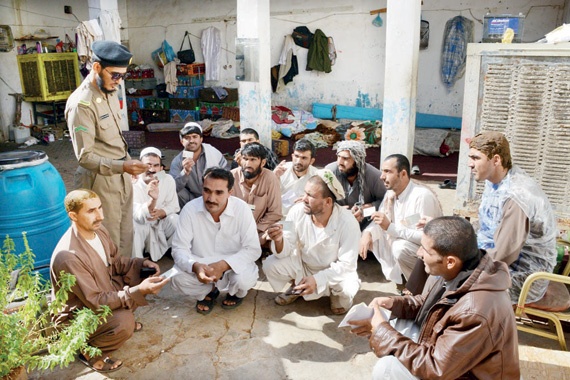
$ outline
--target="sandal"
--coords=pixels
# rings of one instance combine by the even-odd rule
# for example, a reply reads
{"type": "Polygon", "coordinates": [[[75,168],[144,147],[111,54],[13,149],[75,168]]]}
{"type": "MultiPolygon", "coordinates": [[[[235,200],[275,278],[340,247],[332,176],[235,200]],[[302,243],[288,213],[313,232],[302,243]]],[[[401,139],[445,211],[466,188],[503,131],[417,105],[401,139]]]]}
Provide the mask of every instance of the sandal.
{"type": "Polygon", "coordinates": [[[135,322],[135,326],[134,330],[135,334],[136,332],[140,332],[143,328],[143,324],[140,322],[135,322]]]}
{"type": "Polygon", "coordinates": [[[445,179],[439,186],[439,188],[444,189],[456,189],[456,183],[453,181],[449,179],[445,179]]]}
{"type": "Polygon", "coordinates": [[[330,298],[330,306],[331,310],[334,315],[341,315],[346,313],[348,311],[344,307],[340,306],[340,298],[339,296],[331,295],[330,298]]]}
{"type": "Polygon", "coordinates": [[[280,294],[274,299],[275,303],[281,306],[283,306],[288,305],[292,303],[300,297],[300,294],[296,294],[294,291],[294,287],[292,286],[285,292],[280,294]]]}
{"type": "Polygon", "coordinates": [[[221,306],[224,309],[234,309],[241,305],[243,301],[243,298],[240,298],[234,295],[227,294],[227,295],[221,306]],[[227,304],[228,301],[233,302],[233,304],[227,304]]]}
{"type": "Polygon", "coordinates": [[[102,368],[99,369],[93,366],[102,359],[96,358],[87,359],[84,355],[80,353],[77,358],[85,365],[95,371],[101,373],[106,373],[113,372],[120,369],[122,367],[123,363],[114,368],[113,367],[116,361],[107,356],[107,357],[103,358],[102,360],[104,364],[102,368]]]}
{"type": "Polygon", "coordinates": [[[219,295],[220,293],[219,291],[216,287],[215,289],[206,295],[206,296],[203,300],[197,301],[196,305],[196,309],[198,313],[205,315],[209,314],[212,310],[216,299],[219,295]],[[198,307],[199,305],[208,307],[207,311],[206,309],[201,309],[198,307]]]}

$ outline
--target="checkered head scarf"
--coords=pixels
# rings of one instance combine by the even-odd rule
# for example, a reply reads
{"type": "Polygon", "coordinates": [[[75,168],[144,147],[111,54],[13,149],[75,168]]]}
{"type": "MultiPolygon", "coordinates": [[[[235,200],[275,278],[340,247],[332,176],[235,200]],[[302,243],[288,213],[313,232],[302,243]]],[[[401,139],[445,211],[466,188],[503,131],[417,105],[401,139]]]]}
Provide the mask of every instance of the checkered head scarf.
{"type": "Polygon", "coordinates": [[[349,151],[351,155],[355,162],[355,164],[358,169],[357,181],[359,190],[359,197],[358,201],[362,204],[364,204],[364,191],[366,187],[365,176],[366,178],[366,160],[365,162],[366,154],[365,147],[363,143],[358,141],[350,140],[339,141],[337,148],[337,152],[345,151],[349,151]]]}

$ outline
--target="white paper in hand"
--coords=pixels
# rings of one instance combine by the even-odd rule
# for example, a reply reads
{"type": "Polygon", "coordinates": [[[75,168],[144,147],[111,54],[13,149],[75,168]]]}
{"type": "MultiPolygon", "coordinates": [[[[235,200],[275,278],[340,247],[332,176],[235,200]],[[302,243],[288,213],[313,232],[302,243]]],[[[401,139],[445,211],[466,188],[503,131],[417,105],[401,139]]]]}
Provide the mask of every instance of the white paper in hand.
{"type": "Polygon", "coordinates": [[[363,211],[363,216],[366,217],[370,217],[376,210],[374,206],[369,206],[371,207],[364,208],[363,211]]]}
{"type": "Polygon", "coordinates": [[[349,310],[344,318],[340,323],[338,327],[342,327],[349,326],[348,321],[367,319],[372,317],[374,312],[373,308],[369,307],[363,302],[353,306],[350,310],[349,310]]]}
{"type": "MultiPolygon", "coordinates": [[[[348,324],[349,321],[359,320],[372,318],[374,314],[374,309],[368,306],[364,303],[359,303],[361,304],[354,305],[347,313],[345,317],[341,322],[338,327],[353,326],[348,324]]],[[[380,311],[383,317],[386,321],[390,321],[391,311],[384,308],[380,306],[380,311]]]]}
{"type": "Polygon", "coordinates": [[[179,273],[179,271],[176,267],[172,267],[171,269],[164,273],[159,276],[165,278],[170,278],[174,276],[179,273]]]}

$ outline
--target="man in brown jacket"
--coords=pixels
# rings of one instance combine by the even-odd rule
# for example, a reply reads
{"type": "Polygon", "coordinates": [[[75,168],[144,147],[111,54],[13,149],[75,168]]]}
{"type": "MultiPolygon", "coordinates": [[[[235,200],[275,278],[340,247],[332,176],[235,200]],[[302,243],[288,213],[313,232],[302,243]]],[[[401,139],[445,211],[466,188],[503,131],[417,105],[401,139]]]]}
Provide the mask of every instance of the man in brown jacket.
{"type": "Polygon", "coordinates": [[[139,306],[147,305],[145,295],[158,293],[168,280],[158,276],[160,270],[157,264],[147,259],[129,258],[120,255],[108,232],[101,224],[104,218],[101,201],[95,192],[90,190],[80,189],[69,192],[64,201],[72,225],[60,240],[51,259],[51,279],[53,291],[57,292],[60,272],[64,271],[75,276],[76,284],[69,295],[66,309],[58,317],[58,322],[64,322],[72,317],[72,312],[76,309],[87,307],[96,312],[104,304],[112,310],[112,314],[90,337],[88,343],[102,350],[102,356],[90,358],[82,353],[78,357],[84,364],[99,372],[109,372],[119,369],[122,365],[121,360],[113,360],[106,355],[117,349],[137,331],[142,330],[142,324],[135,321],[133,312],[139,306]],[[141,268],[154,269],[156,273],[147,279],[141,280],[141,268]]]}
{"type": "Polygon", "coordinates": [[[373,300],[370,305],[375,310],[372,318],[348,322],[353,326],[352,332],[362,336],[370,336],[370,347],[380,359],[374,368],[373,378],[415,379],[420,378],[454,379],[461,378],[496,379],[520,379],[516,323],[507,289],[511,286],[508,268],[505,263],[493,261],[489,255],[478,249],[476,235],[470,223],[461,217],[450,216],[434,219],[425,226],[418,255],[430,276],[422,294],[414,296],[380,297],[373,300]],[[383,317],[379,307],[388,309],[397,320],[390,322],[383,317]]]}

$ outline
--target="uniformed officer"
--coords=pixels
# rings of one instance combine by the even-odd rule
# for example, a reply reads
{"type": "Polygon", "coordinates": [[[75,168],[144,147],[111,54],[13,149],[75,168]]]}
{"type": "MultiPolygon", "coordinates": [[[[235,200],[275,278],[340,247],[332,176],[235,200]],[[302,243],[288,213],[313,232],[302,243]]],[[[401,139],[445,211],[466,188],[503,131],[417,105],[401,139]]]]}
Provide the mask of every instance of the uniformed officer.
{"type": "Polygon", "coordinates": [[[140,160],[131,160],[127,150],[127,144],[121,132],[121,125],[127,122],[122,115],[116,90],[126,73],[127,67],[130,63],[132,55],[127,48],[113,41],[96,41],[91,45],[93,66],[91,71],[85,80],[70,96],[66,105],[65,114],[74,149],[79,165],[74,177],[75,187],[90,189],[99,195],[104,213],[104,224],[122,255],[131,257],[132,252],[133,230],[133,200],[131,176],[145,172],[147,168],[140,160]]]}

